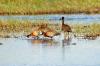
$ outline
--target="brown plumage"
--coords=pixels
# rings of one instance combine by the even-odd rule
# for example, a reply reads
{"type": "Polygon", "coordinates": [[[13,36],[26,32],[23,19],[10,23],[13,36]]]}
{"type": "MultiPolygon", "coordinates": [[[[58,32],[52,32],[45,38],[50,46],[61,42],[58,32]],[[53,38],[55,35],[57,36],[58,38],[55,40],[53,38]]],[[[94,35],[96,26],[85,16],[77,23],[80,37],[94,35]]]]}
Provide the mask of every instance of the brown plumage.
{"type": "Polygon", "coordinates": [[[61,18],[62,22],[62,31],[65,32],[72,32],[71,27],[69,25],[65,24],[64,23],[64,17],[61,18]]]}
{"type": "Polygon", "coordinates": [[[26,36],[28,37],[32,36],[33,37],[38,37],[39,34],[38,31],[34,31],[28,35],[26,36]]]}
{"type": "Polygon", "coordinates": [[[56,35],[57,35],[55,31],[56,30],[50,29],[52,28],[46,27],[48,26],[44,24],[42,25],[37,29],[41,31],[44,37],[48,37],[51,38],[56,35]]]}
{"type": "Polygon", "coordinates": [[[62,24],[61,29],[64,33],[64,39],[69,38],[69,32],[73,32],[72,31],[71,27],[67,24],[64,24],[64,17],[62,17],[61,20],[62,20],[62,24]],[[68,35],[66,35],[67,32],[68,35]]]}
{"type": "Polygon", "coordinates": [[[55,33],[51,31],[46,31],[48,32],[43,33],[44,37],[47,37],[52,38],[55,34],[55,33]]]}
{"type": "Polygon", "coordinates": [[[44,37],[48,37],[52,39],[54,36],[60,35],[61,34],[54,31],[46,31],[48,32],[43,32],[44,37]]]}

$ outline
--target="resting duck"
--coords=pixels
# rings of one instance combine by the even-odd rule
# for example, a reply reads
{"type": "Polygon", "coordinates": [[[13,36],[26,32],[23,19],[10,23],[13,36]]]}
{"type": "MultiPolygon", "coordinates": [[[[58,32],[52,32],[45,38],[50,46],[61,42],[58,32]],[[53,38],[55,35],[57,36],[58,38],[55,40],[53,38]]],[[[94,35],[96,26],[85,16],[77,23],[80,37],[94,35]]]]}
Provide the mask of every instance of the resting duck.
{"type": "Polygon", "coordinates": [[[38,31],[34,31],[28,35],[27,34],[28,39],[30,36],[33,37],[38,37],[39,36],[39,32],[38,31]]]}
{"type": "Polygon", "coordinates": [[[48,31],[43,33],[44,37],[48,37],[52,39],[55,34],[55,33],[51,31],[48,31]]]}
{"type": "Polygon", "coordinates": [[[48,32],[43,32],[43,36],[46,37],[51,38],[51,39],[56,36],[60,35],[60,33],[57,33],[53,31],[46,31],[48,32]]]}

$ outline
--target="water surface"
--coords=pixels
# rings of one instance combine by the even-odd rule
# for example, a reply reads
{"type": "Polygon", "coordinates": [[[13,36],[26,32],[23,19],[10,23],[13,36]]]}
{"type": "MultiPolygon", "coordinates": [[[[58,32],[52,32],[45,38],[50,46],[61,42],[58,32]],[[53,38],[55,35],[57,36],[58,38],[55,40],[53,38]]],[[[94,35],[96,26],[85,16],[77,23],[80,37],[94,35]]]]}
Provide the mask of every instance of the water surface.
{"type": "MultiPolygon", "coordinates": [[[[1,42],[0,49],[0,66],[100,66],[100,38],[98,38],[95,40],[91,40],[79,39],[75,38],[70,40],[63,40],[65,41],[59,40],[36,40],[13,38],[0,38],[0,44],[1,42]]],[[[24,20],[49,20],[55,22],[59,22],[60,17],[64,16],[65,18],[65,23],[90,23],[100,23],[100,15],[86,15],[82,14],[77,15],[71,14],[73,15],[46,15],[28,16],[0,16],[0,19],[3,20],[13,19],[24,20]]]]}
{"type": "Polygon", "coordinates": [[[59,19],[63,16],[65,17],[65,23],[98,23],[96,22],[100,23],[100,14],[89,15],[83,14],[75,14],[65,15],[67,14],[64,15],[54,14],[56,15],[51,14],[53,15],[30,15],[32,16],[28,15],[24,16],[26,15],[16,15],[12,16],[14,15],[8,16],[0,16],[0,19],[3,20],[13,20],[11,19],[15,20],[13,19],[18,20],[16,19],[21,20],[32,20],[30,21],[39,20],[50,20],[52,23],[52,21],[55,22],[60,22],[59,19]]]}
{"type": "Polygon", "coordinates": [[[30,40],[22,39],[8,38],[5,39],[4,37],[3,40],[1,37],[0,42],[4,44],[2,45],[0,45],[0,66],[99,66],[100,64],[100,38],[95,40],[76,39],[72,40],[65,40],[67,41],[63,43],[63,41],[46,40],[30,40]],[[74,46],[73,42],[76,43],[74,46]]]}

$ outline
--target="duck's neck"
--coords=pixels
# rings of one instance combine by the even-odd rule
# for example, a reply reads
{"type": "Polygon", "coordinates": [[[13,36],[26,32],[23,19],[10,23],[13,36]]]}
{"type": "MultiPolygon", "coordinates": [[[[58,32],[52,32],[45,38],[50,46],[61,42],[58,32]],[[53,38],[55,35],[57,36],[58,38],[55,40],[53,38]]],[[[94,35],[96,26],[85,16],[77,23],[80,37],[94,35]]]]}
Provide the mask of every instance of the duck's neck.
{"type": "Polygon", "coordinates": [[[64,19],[62,19],[62,25],[64,25],[64,19]]]}

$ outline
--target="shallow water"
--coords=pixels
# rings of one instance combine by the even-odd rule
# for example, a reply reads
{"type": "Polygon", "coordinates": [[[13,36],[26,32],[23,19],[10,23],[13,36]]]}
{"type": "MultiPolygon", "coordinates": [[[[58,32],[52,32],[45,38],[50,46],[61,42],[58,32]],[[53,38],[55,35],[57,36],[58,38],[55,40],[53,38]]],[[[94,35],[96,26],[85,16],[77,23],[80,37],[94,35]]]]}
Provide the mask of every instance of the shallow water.
{"type": "Polygon", "coordinates": [[[86,23],[84,24],[89,23],[100,23],[100,14],[89,15],[83,14],[72,14],[68,15],[66,14],[62,15],[61,13],[61,15],[57,14],[53,15],[54,14],[50,15],[30,15],[32,16],[28,15],[24,16],[26,15],[18,15],[12,16],[14,15],[4,16],[0,16],[0,20],[12,20],[13,19],[18,20],[16,19],[21,20],[33,20],[31,21],[38,20],[50,20],[52,22],[59,22],[59,20],[63,15],[65,18],[65,23],[86,23]]]}
{"type": "MultiPolygon", "coordinates": [[[[98,38],[95,40],[78,39],[76,38],[70,40],[66,40],[62,41],[57,39],[58,40],[33,40],[29,39],[13,38],[0,38],[0,44],[1,42],[0,49],[0,66],[100,66],[100,38],[98,38]]],[[[100,23],[100,15],[86,15],[82,14],[77,15],[71,14],[73,15],[47,15],[29,16],[0,16],[0,19],[3,20],[9,19],[28,20],[38,20],[43,19],[52,20],[59,20],[60,17],[63,16],[65,17],[65,23],[87,23],[96,23],[94,22],[100,23]]],[[[56,21],[58,22],[60,21],[56,21]]]]}
{"type": "Polygon", "coordinates": [[[72,40],[59,41],[49,40],[33,40],[27,39],[29,40],[25,39],[11,38],[0,38],[0,43],[2,43],[2,45],[0,45],[0,66],[100,66],[100,38],[99,38],[95,40],[76,39],[72,40]]]}

